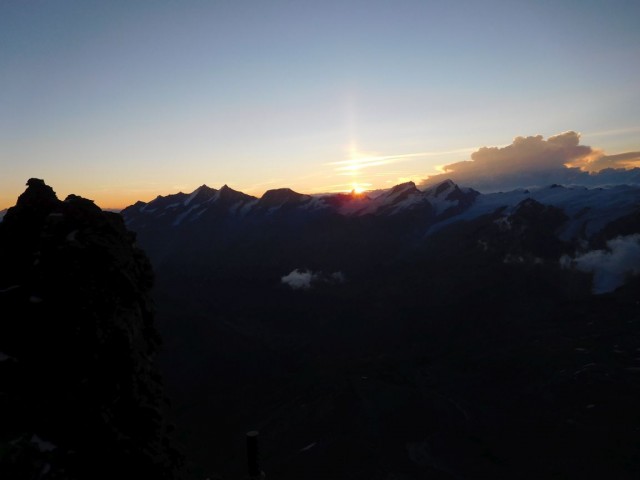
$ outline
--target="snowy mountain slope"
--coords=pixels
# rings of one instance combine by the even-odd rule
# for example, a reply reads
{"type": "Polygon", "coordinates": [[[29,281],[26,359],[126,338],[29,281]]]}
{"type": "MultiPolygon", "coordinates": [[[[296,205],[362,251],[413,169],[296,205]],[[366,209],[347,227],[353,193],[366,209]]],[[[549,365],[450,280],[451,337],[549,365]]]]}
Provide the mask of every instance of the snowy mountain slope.
{"type": "Polygon", "coordinates": [[[305,195],[286,188],[269,190],[259,199],[224,186],[218,190],[203,185],[189,194],[181,193],[158,197],[149,203],[139,202],[121,211],[128,225],[135,229],[154,227],[168,228],[209,222],[223,218],[239,220],[246,218],[256,223],[278,211],[278,216],[320,214],[350,217],[371,216],[385,217],[412,214],[412,218],[427,222],[429,235],[456,221],[467,221],[503,209],[506,216],[523,200],[530,198],[542,204],[559,207],[569,218],[559,230],[560,238],[567,240],[591,236],[601,230],[610,222],[631,213],[640,206],[640,187],[623,185],[606,188],[566,187],[555,185],[543,188],[486,194],[481,194],[471,189],[460,187],[449,180],[423,191],[418,190],[413,182],[404,183],[373,196],[365,194],[331,194],[316,196],[305,195]]]}
{"type": "Polygon", "coordinates": [[[506,192],[479,195],[466,211],[436,224],[428,232],[433,233],[454,222],[462,220],[467,221],[493,212],[504,207],[503,214],[507,217],[521,201],[530,198],[542,204],[558,207],[567,215],[568,219],[560,228],[559,235],[564,241],[584,237],[589,237],[601,230],[609,223],[617,219],[630,214],[640,208],[640,187],[623,185],[606,188],[566,187],[556,185],[532,190],[517,190],[506,192]]]}
{"type": "Polygon", "coordinates": [[[252,196],[236,191],[225,185],[218,190],[202,185],[189,194],[179,193],[166,196],[159,196],[148,203],[140,202],[126,208],[121,212],[125,218],[129,226],[135,229],[154,227],[177,227],[212,215],[217,216],[241,216],[247,212],[250,207],[256,204],[258,199],[252,196]]]}
{"type": "Polygon", "coordinates": [[[544,261],[557,264],[561,255],[577,256],[586,248],[601,248],[619,231],[627,235],[639,232],[632,217],[640,211],[640,187],[621,186],[606,188],[564,187],[556,185],[536,189],[487,194],[460,187],[451,181],[445,181],[422,192],[410,181],[374,195],[354,194],[305,195],[286,188],[267,191],[260,199],[224,186],[218,190],[203,185],[193,192],[159,197],[148,203],[139,202],[121,211],[127,226],[137,233],[139,243],[147,252],[156,266],[187,263],[210,269],[267,268],[284,269],[286,273],[298,268],[314,268],[327,271],[362,270],[368,266],[410,257],[416,249],[431,248],[428,239],[441,231],[445,239],[439,248],[456,250],[467,244],[473,253],[475,244],[497,261],[544,261]],[[609,227],[624,219],[622,227],[609,227]]]}

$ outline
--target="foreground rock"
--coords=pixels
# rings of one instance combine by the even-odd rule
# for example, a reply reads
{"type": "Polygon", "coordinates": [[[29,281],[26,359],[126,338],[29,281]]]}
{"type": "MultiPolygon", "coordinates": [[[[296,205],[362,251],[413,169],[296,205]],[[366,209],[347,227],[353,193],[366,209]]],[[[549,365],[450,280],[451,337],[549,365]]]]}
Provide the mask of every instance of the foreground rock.
{"type": "Polygon", "coordinates": [[[135,246],[133,234],[127,231],[119,215],[103,211],[90,200],[71,195],[61,202],[51,187],[38,179],[30,179],[16,206],[8,210],[0,226],[0,353],[0,478],[52,478],[61,479],[142,478],[169,479],[178,477],[180,458],[169,444],[163,412],[165,405],[160,379],[152,361],[160,340],[154,327],[150,294],[154,274],[145,255],[135,246]]]}

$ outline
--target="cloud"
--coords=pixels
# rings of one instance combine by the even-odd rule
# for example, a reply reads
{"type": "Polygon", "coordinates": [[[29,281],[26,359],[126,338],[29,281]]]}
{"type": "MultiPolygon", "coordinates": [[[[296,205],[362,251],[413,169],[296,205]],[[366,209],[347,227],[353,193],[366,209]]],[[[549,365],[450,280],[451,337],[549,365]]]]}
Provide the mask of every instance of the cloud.
{"type": "Polygon", "coordinates": [[[620,236],[607,242],[607,250],[593,250],[572,259],[564,255],[559,261],[564,268],[574,267],[581,271],[593,273],[593,284],[592,289],[593,293],[598,294],[610,292],[623,285],[630,276],[640,275],[640,233],[627,236],[620,236]]]}
{"type": "Polygon", "coordinates": [[[332,281],[336,283],[343,283],[347,280],[346,279],[345,275],[341,272],[335,272],[330,275],[331,282],[332,281]]]}
{"type": "Polygon", "coordinates": [[[314,272],[307,270],[294,269],[293,271],[281,278],[281,282],[296,290],[300,289],[305,290],[311,288],[312,284],[323,283],[345,283],[345,277],[342,272],[335,272],[329,275],[326,275],[321,272],[314,272]]]}
{"type": "Polygon", "coordinates": [[[482,147],[471,154],[471,159],[444,166],[442,174],[432,176],[422,182],[422,186],[429,186],[450,178],[457,183],[475,188],[481,191],[496,191],[524,187],[548,185],[554,183],[594,185],[604,183],[597,173],[604,169],[616,169],[616,178],[639,178],[640,169],[624,170],[628,168],[640,167],[640,152],[630,152],[606,156],[603,151],[579,144],[580,135],[572,130],[544,139],[541,135],[525,137],[516,137],[512,143],[504,147],[482,147]]]}
{"type": "Polygon", "coordinates": [[[442,151],[428,151],[386,155],[377,155],[360,152],[357,148],[353,148],[350,155],[351,159],[327,163],[335,167],[335,171],[340,175],[353,175],[365,169],[393,164],[409,160],[434,156],[447,155],[457,153],[467,153],[474,150],[470,148],[442,151]]]}
{"type": "Polygon", "coordinates": [[[307,270],[303,271],[296,269],[281,278],[281,282],[287,284],[293,289],[309,289],[314,278],[314,273],[307,270]]]}
{"type": "Polygon", "coordinates": [[[569,164],[570,167],[578,167],[582,170],[590,172],[598,172],[604,169],[619,169],[632,168],[640,166],[640,152],[630,152],[613,155],[605,155],[603,151],[599,149],[593,149],[592,153],[569,164]]]}

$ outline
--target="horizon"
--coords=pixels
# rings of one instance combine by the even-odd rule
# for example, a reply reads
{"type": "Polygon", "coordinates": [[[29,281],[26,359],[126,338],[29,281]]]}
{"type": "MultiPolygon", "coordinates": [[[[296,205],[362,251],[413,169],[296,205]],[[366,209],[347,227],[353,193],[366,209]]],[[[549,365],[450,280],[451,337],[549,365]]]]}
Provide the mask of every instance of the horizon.
{"type": "MultiPolygon", "coordinates": [[[[103,207],[92,199],[88,199],[105,211],[119,212],[139,202],[148,204],[159,198],[165,198],[176,194],[190,195],[204,187],[217,191],[226,187],[236,192],[248,194],[259,200],[267,193],[274,190],[290,190],[298,194],[320,197],[341,194],[364,196],[374,193],[379,194],[371,198],[372,200],[397,186],[405,184],[413,184],[419,191],[424,192],[447,182],[452,182],[460,188],[474,188],[457,182],[450,178],[444,173],[430,178],[438,177],[437,181],[429,181],[429,177],[421,183],[417,183],[412,180],[408,180],[385,188],[361,190],[342,190],[330,192],[304,192],[285,186],[278,186],[255,195],[233,188],[226,184],[218,186],[210,186],[205,183],[198,186],[192,190],[167,193],[161,193],[146,201],[142,200],[137,200],[122,207],[103,207]]],[[[627,170],[620,169],[611,177],[605,177],[600,183],[597,179],[603,172],[583,172],[590,181],[584,181],[575,183],[567,182],[551,182],[528,185],[511,186],[504,189],[494,189],[482,191],[476,189],[481,195],[485,195],[509,193],[520,190],[540,191],[558,185],[568,188],[582,187],[589,189],[611,188],[623,185],[640,188],[640,167],[627,170]],[[633,182],[618,181],[606,182],[611,178],[620,178],[625,179],[627,173],[632,173],[635,177],[633,182]]],[[[80,194],[72,192],[60,196],[54,189],[54,193],[60,200],[64,200],[69,194],[87,198],[80,194]]],[[[14,205],[0,209],[0,212],[5,212],[14,205]]],[[[55,188],[44,179],[38,179],[44,181],[46,185],[55,188]]]]}
{"type": "Polygon", "coordinates": [[[523,179],[560,179],[608,168],[629,169],[640,166],[640,93],[638,89],[640,33],[633,21],[640,16],[640,5],[618,2],[596,5],[574,1],[509,3],[500,1],[449,3],[409,1],[397,3],[378,2],[268,3],[155,2],[151,5],[110,2],[3,3],[0,7],[0,36],[3,41],[0,86],[0,210],[12,206],[28,178],[44,178],[63,198],[72,193],[94,200],[101,208],[119,210],[138,201],[149,201],[158,196],[191,191],[203,184],[223,185],[256,196],[276,187],[312,194],[386,189],[403,182],[450,176],[462,186],[512,184],[523,179]]]}

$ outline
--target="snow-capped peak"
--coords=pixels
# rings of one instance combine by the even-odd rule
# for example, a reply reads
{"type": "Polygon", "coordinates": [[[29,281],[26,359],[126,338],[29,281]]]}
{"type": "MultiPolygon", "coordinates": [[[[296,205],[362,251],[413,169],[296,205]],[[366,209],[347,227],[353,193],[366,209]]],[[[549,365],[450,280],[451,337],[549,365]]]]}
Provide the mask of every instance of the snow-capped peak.
{"type": "Polygon", "coordinates": [[[205,183],[192,192],[186,199],[183,203],[184,206],[187,206],[195,200],[197,199],[200,202],[205,201],[211,198],[216,192],[216,190],[207,186],[205,183]]]}
{"type": "Polygon", "coordinates": [[[421,192],[416,187],[415,183],[411,181],[394,186],[394,187],[387,192],[376,199],[381,201],[383,205],[389,205],[404,201],[411,196],[417,195],[421,195],[421,192]]]}
{"type": "Polygon", "coordinates": [[[447,179],[442,182],[431,187],[425,190],[425,194],[429,197],[445,199],[454,191],[459,189],[457,185],[451,180],[447,179]]]}
{"type": "Polygon", "coordinates": [[[407,181],[409,182],[402,183],[395,186],[389,191],[389,196],[402,193],[409,193],[407,194],[416,193],[420,193],[413,181],[407,181]]]}

